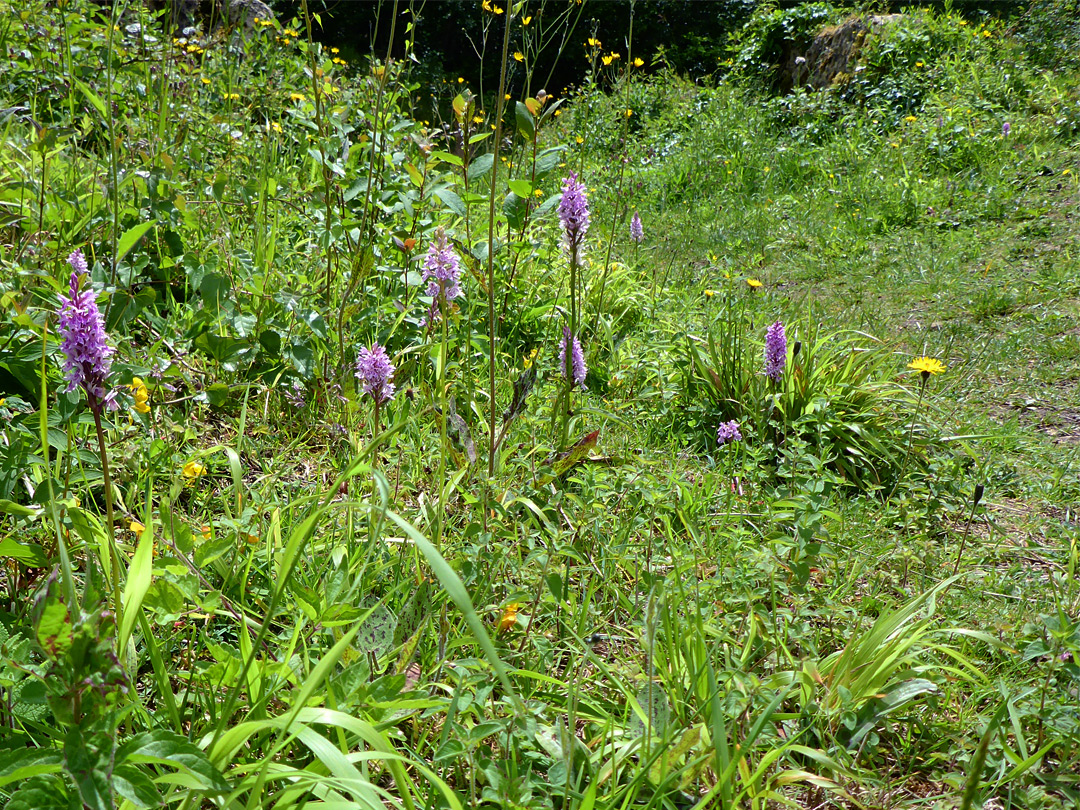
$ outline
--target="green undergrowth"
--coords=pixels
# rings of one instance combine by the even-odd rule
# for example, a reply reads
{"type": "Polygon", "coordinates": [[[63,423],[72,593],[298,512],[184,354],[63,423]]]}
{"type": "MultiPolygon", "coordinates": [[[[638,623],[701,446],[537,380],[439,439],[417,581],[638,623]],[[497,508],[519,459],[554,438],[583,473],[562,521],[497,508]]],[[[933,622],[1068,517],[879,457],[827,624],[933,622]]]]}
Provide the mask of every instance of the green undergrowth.
{"type": "MultiPolygon", "coordinates": [[[[1078,799],[1080,647],[1076,498],[1080,409],[1080,76],[1050,43],[1072,31],[1062,3],[1038,2],[1018,20],[913,10],[866,42],[860,69],[825,92],[768,93],[769,50],[852,9],[759,10],[716,75],[692,81],[592,30],[571,49],[588,76],[569,97],[477,95],[461,81],[442,99],[440,127],[413,116],[425,93],[401,60],[349,63],[309,38],[304,21],[257,23],[247,32],[174,40],[145,12],[110,13],[74,0],[7,9],[0,21],[0,326],[0,795],[9,808],[134,807],[1073,807],[1078,799]],[[84,251],[110,343],[118,409],[98,412],[82,390],[66,391],[58,309],[74,248],[84,251]],[[571,170],[584,179],[591,220],[581,260],[566,251],[557,208],[571,170]],[[433,301],[423,274],[441,232],[461,262],[461,298],[433,301]],[[376,404],[355,374],[358,352],[379,343],[396,369],[394,398],[376,404]],[[567,381],[559,350],[565,327],[583,344],[585,380],[567,381]],[[767,329],[786,335],[775,377],[766,376],[767,329]],[[717,441],[734,422],[739,440],[717,441]]],[[[491,58],[508,24],[507,69],[516,70],[567,18],[537,5],[478,6],[491,58]]]]}

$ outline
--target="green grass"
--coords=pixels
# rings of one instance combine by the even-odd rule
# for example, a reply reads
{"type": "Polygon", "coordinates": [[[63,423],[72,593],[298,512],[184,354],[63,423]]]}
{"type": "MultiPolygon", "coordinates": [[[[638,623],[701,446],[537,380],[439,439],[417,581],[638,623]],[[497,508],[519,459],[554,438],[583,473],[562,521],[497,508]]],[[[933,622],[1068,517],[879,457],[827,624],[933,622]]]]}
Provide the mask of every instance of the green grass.
{"type": "MultiPolygon", "coordinates": [[[[239,61],[221,38],[205,43],[141,42],[75,1],[2,16],[0,96],[0,454],[0,794],[9,807],[779,807],[1073,807],[1078,799],[1080,643],[1076,499],[1080,491],[1080,78],[1067,61],[1049,72],[1042,29],[917,13],[867,49],[864,72],[825,94],[762,95],[745,66],[695,83],[659,67],[648,75],[614,59],[565,100],[512,99],[496,185],[494,256],[488,273],[491,99],[439,98],[447,117],[478,137],[469,153],[410,115],[423,93],[400,62],[345,66],[307,40],[303,24],[261,26],[239,61]],[[93,420],[82,392],[65,393],[55,312],[73,247],[87,253],[112,344],[121,409],[104,417],[112,491],[107,494],[93,420]],[[568,399],[558,369],[558,341],[572,301],[555,208],[568,170],[581,171],[593,210],[578,299],[590,376],[568,399]],[[446,227],[464,264],[457,312],[428,328],[421,270],[436,227],[446,227]],[[376,413],[352,374],[357,348],[379,341],[397,364],[397,396],[376,413]],[[779,319],[788,327],[787,371],[775,385],[762,376],[765,327],[779,319]],[[498,327],[492,400],[486,294],[492,277],[498,327]],[[906,365],[919,355],[941,359],[946,372],[923,380],[906,365]],[[716,426],[737,418],[745,441],[717,447],[716,426]],[[148,385],[151,413],[134,411],[133,377],[148,385]],[[645,222],[644,244],[628,240],[633,211],[645,222]],[[488,476],[491,410],[501,442],[488,476]]],[[[515,36],[542,36],[543,15],[511,21],[515,36]]],[[[493,43],[507,18],[486,14],[493,43]]]]}

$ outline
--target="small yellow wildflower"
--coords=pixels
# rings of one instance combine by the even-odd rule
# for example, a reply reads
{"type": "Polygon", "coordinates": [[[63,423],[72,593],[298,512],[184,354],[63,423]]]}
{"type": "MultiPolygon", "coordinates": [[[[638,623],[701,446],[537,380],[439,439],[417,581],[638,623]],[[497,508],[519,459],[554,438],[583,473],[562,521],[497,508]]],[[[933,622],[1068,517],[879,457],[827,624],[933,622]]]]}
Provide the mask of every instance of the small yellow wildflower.
{"type": "Polygon", "coordinates": [[[635,58],[633,61],[633,65],[636,67],[641,67],[644,65],[644,61],[640,58],[635,58]]]}
{"type": "Polygon", "coordinates": [[[1071,169],[1067,168],[1063,170],[1062,174],[1066,176],[1072,174],[1071,169]]]}
{"type": "Polygon", "coordinates": [[[514,59],[519,62],[523,62],[525,58],[523,53],[519,51],[515,51],[513,55],[514,59]]]}
{"type": "Polygon", "coordinates": [[[462,77],[458,77],[457,82],[460,84],[464,83],[465,79],[462,77]]]}
{"type": "Polygon", "coordinates": [[[534,190],[534,196],[538,197],[538,198],[543,196],[543,190],[539,188],[538,188],[534,190]]]}
{"type": "Polygon", "coordinates": [[[511,100],[511,95],[509,94],[505,94],[504,96],[504,100],[507,101],[511,100]]]}
{"type": "Polygon", "coordinates": [[[136,537],[140,537],[143,531],[145,531],[145,526],[139,521],[135,519],[132,519],[129,524],[129,528],[131,532],[135,534],[136,537]]]}
{"type": "Polygon", "coordinates": [[[482,115],[475,115],[472,119],[473,123],[479,124],[483,123],[485,119],[482,115]]]}
{"type": "Polygon", "coordinates": [[[241,96],[237,93],[230,93],[225,96],[229,100],[239,100],[241,96]]]}
{"type": "Polygon", "coordinates": [[[305,96],[300,93],[294,92],[290,94],[290,100],[294,102],[301,102],[305,101],[305,96]]]}
{"type": "Polygon", "coordinates": [[[291,40],[289,38],[285,38],[281,40],[283,45],[287,46],[291,44],[291,40]]]}
{"type": "Polygon", "coordinates": [[[201,81],[204,85],[208,85],[212,83],[211,80],[204,76],[202,78],[201,76],[201,81]]]}
{"type": "Polygon", "coordinates": [[[586,43],[588,47],[598,48],[601,47],[601,41],[598,39],[590,37],[588,38],[586,43]]]}
{"type": "Polygon", "coordinates": [[[501,633],[509,630],[516,625],[518,610],[520,606],[519,603],[511,603],[504,608],[498,622],[498,631],[501,633]]]}
{"type": "Polygon", "coordinates": [[[530,353],[526,358],[524,362],[524,369],[528,369],[531,368],[538,354],[538,348],[533,348],[530,353]]]}
{"type": "Polygon", "coordinates": [[[577,144],[581,144],[584,142],[584,138],[581,136],[576,136],[575,140],[577,144]]]}
{"type": "Polygon", "coordinates": [[[907,368],[920,372],[924,380],[930,376],[943,373],[946,369],[945,365],[939,360],[925,356],[917,358],[908,364],[907,368]]]}
{"type": "Polygon", "coordinates": [[[190,461],[185,463],[182,469],[182,473],[184,477],[190,480],[193,480],[205,474],[206,470],[205,466],[196,461],[190,461]]]}
{"type": "Polygon", "coordinates": [[[522,22],[523,26],[527,26],[531,23],[532,16],[531,15],[525,17],[522,22]]]}
{"type": "Polygon", "coordinates": [[[628,118],[632,116],[633,114],[633,110],[629,108],[627,108],[625,112],[625,116],[628,118]]]}
{"type": "Polygon", "coordinates": [[[916,116],[912,115],[907,115],[904,120],[909,123],[912,123],[917,121],[918,120],[916,116]]]}
{"type": "Polygon", "coordinates": [[[280,123],[275,121],[271,123],[271,129],[280,135],[283,131],[280,123]]]}
{"type": "Polygon", "coordinates": [[[150,413],[149,398],[149,392],[143,380],[138,377],[134,377],[130,387],[133,391],[135,402],[134,407],[137,412],[143,414],[150,413]]]}
{"type": "Polygon", "coordinates": [[[332,47],[330,50],[331,54],[335,55],[340,53],[340,49],[336,47],[332,47]]]}
{"type": "Polygon", "coordinates": [[[761,281],[755,278],[748,278],[747,283],[750,287],[754,289],[760,288],[764,285],[761,281]]]}
{"type": "Polygon", "coordinates": [[[704,292],[704,296],[708,299],[710,299],[715,296],[715,292],[714,291],[710,289],[706,289],[704,292]]]}
{"type": "Polygon", "coordinates": [[[600,58],[604,65],[607,66],[611,65],[613,56],[604,56],[600,58]]]}

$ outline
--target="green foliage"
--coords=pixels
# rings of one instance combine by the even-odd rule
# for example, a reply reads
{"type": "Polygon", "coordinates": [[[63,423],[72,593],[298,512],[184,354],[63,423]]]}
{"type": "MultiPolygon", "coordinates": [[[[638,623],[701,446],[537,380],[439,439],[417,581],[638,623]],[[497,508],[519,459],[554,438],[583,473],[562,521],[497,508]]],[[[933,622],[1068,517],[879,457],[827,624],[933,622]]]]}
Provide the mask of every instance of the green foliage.
{"type": "Polygon", "coordinates": [[[731,68],[735,73],[759,87],[778,88],[781,62],[794,54],[804,53],[817,33],[826,25],[839,21],[844,11],[826,2],[812,2],[781,8],[769,3],[760,5],[743,27],[731,36],[731,68]]]}
{"type": "MultiPolygon", "coordinates": [[[[1016,807],[1068,806],[1076,791],[1077,536],[1072,525],[1078,279],[1069,206],[1076,192],[1074,75],[1041,73],[1002,26],[914,11],[865,46],[861,72],[831,91],[766,98],[763,70],[837,11],[822,5],[760,10],[739,42],[754,82],[688,78],[678,65],[712,62],[723,42],[694,27],[694,46],[658,54],[651,73],[603,30],[567,34],[566,60],[589,33],[609,39],[572,98],[544,97],[531,61],[583,11],[578,5],[471,9],[486,55],[510,19],[509,99],[454,80],[431,99],[419,85],[423,16],[401,15],[391,60],[342,58],[293,21],[174,42],[144,10],[119,18],[83,0],[0,14],[0,49],[10,57],[0,88],[0,592],[0,802],[12,807],[630,807],[900,804],[904,785],[930,786],[943,801],[1008,795],[1016,807]],[[82,392],[65,392],[55,312],[73,246],[87,253],[111,344],[118,406],[102,422],[110,488],[82,392]],[[593,216],[574,291],[554,209],[570,169],[584,178],[593,216]],[[461,259],[463,296],[433,312],[423,265],[438,227],[461,259]],[[376,406],[355,382],[356,349],[378,341],[396,366],[397,396],[376,406]],[[561,329],[576,304],[590,373],[570,397],[557,362],[561,329]],[[778,319],[789,325],[786,370],[776,384],[762,375],[764,328],[778,319]],[[925,382],[905,366],[921,354],[942,359],[946,372],[925,382]],[[737,419],[745,440],[717,448],[716,426],[737,419]],[[644,220],[645,240],[629,242],[632,212],[644,220]]],[[[682,5],[682,27],[716,10],[724,27],[748,10],[734,3],[682,5]]]]}

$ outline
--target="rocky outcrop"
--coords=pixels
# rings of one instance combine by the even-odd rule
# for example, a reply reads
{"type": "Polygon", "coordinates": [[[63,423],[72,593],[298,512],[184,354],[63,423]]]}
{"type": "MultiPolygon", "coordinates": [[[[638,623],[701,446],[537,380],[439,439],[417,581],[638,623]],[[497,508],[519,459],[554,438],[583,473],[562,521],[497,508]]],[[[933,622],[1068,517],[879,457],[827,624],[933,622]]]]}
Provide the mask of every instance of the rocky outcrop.
{"type": "Polygon", "coordinates": [[[783,93],[801,87],[819,90],[829,87],[841,77],[851,75],[855,68],[860,51],[868,36],[881,27],[901,19],[901,14],[853,16],[839,24],[827,27],[816,35],[805,53],[788,52],[781,66],[780,88],[783,93]]]}
{"type": "Polygon", "coordinates": [[[151,0],[150,5],[155,10],[167,9],[166,30],[178,35],[187,35],[194,29],[201,24],[204,31],[215,31],[221,28],[240,29],[247,33],[252,31],[258,19],[272,20],[276,17],[264,0],[151,0]]]}

